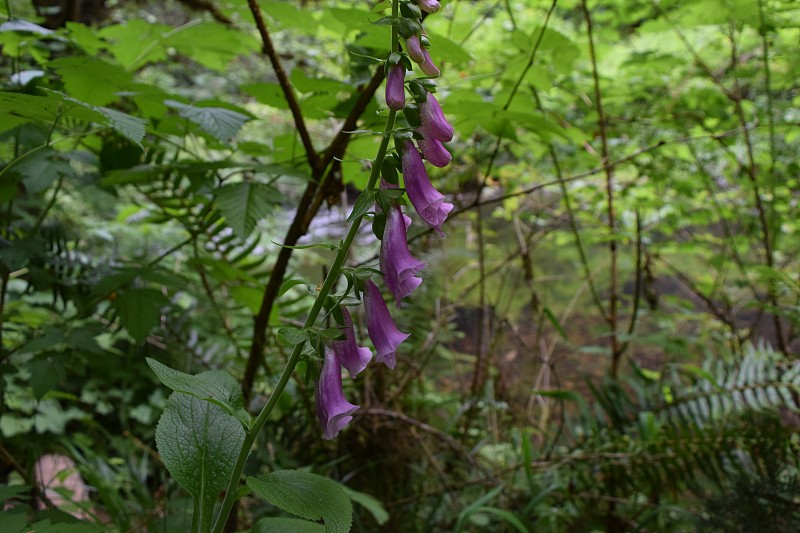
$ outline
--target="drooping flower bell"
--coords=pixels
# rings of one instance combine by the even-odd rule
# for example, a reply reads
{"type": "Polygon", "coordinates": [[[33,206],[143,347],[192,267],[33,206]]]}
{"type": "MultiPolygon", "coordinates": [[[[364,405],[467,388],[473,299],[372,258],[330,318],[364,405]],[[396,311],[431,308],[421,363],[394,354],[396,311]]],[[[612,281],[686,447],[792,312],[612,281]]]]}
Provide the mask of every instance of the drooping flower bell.
{"type": "Polygon", "coordinates": [[[421,10],[430,13],[434,13],[438,12],[441,6],[439,0],[417,0],[417,3],[421,10]]]}
{"type": "Polygon", "coordinates": [[[454,208],[453,204],[444,201],[444,195],[434,188],[430,180],[421,157],[416,148],[411,141],[404,141],[402,151],[402,169],[406,192],[410,201],[421,218],[429,225],[436,229],[442,235],[441,225],[446,219],[448,213],[454,208]]]}
{"type": "Polygon", "coordinates": [[[443,142],[448,142],[452,140],[454,133],[454,128],[447,120],[434,94],[428,92],[426,100],[419,104],[420,120],[421,125],[419,129],[425,137],[432,137],[443,142]]]}
{"type": "Polygon", "coordinates": [[[439,68],[434,64],[428,51],[426,48],[422,47],[421,52],[422,52],[423,60],[418,63],[423,73],[430,77],[438,77],[441,73],[439,68]]]}
{"type": "Polygon", "coordinates": [[[327,440],[333,439],[352,420],[352,416],[360,407],[350,403],[345,399],[342,384],[341,368],[339,359],[334,350],[326,346],[324,353],[324,360],[316,392],[316,408],[319,421],[323,431],[323,438],[327,440]]]}
{"type": "Polygon", "coordinates": [[[399,308],[401,299],[407,297],[421,284],[422,279],[416,275],[427,265],[423,262],[417,261],[410,253],[407,242],[407,217],[401,213],[399,206],[393,206],[386,214],[386,222],[380,252],[379,260],[381,271],[383,272],[386,285],[395,297],[396,304],[399,308]]]}
{"type": "Polygon", "coordinates": [[[411,335],[399,330],[393,320],[386,304],[378,288],[373,281],[368,279],[365,283],[364,302],[368,333],[376,349],[376,361],[384,363],[389,369],[394,369],[396,361],[396,351],[399,345],[411,335]]]}
{"type": "Polygon", "coordinates": [[[419,35],[415,34],[405,39],[406,51],[409,56],[414,62],[419,64],[425,61],[425,55],[423,52],[424,48],[422,47],[419,35]]]}
{"type": "Polygon", "coordinates": [[[342,313],[344,323],[341,328],[345,337],[343,340],[332,341],[331,345],[338,358],[341,363],[348,371],[352,378],[364,370],[372,357],[372,353],[370,349],[358,346],[356,340],[351,315],[345,306],[341,306],[340,309],[342,313]]]}
{"type": "Polygon", "coordinates": [[[426,159],[433,165],[440,168],[446,167],[450,163],[452,156],[440,141],[434,138],[426,138],[418,141],[419,147],[426,159]]]}
{"type": "Polygon", "coordinates": [[[398,63],[389,67],[387,74],[386,82],[385,97],[387,105],[390,109],[399,110],[403,108],[405,104],[405,93],[404,89],[405,67],[398,63]]]}

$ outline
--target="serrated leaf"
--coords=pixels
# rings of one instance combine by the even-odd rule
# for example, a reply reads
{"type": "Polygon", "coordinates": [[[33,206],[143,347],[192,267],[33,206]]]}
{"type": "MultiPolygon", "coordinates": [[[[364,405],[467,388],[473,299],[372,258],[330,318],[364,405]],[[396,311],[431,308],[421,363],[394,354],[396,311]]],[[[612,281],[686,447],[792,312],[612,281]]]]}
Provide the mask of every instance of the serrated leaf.
{"type": "Polygon", "coordinates": [[[21,159],[11,168],[15,173],[21,175],[27,190],[31,193],[38,193],[45,190],[60,177],[74,175],[73,169],[59,153],[49,148],[43,148],[21,159]]]}
{"type": "Polygon", "coordinates": [[[227,143],[236,135],[241,128],[251,117],[235,111],[220,107],[203,107],[185,104],[172,100],[165,100],[164,104],[177,110],[180,116],[195,123],[204,131],[222,142],[227,143]]]}
{"type": "Polygon", "coordinates": [[[215,500],[225,487],[234,467],[234,463],[245,437],[245,432],[237,419],[227,413],[220,406],[176,391],[168,398],[166,406],[156,429],[156,442],[158,451],[171,476],[194,498],[194,508],[197,518],[199,531],[209,531],[215,500]]]}
{"type": "Polygon", "coordinates": [[[67,92],[75,98],[94,105],[103,106],[120,98],[117,93],[129,88],[132,81],[132,74],[117,65],[96,58],[83,56],[61,57],[47,64],[56,71],[62,79],[67,92]]]}
{"type": "Polygon", "coordinates": [[[253,528],[253,533],[325,533],[325,528],[323,525],[305,520],[281,517],[266,517],[258,521],[253,528]]]}
{"type": "Polygon", "coordinates": [[[267,500],[274,505],[287,512],[308,520],[323,520],[328,533],[348,533],[352,522],[352,504],[347,494],[339,484],[327,478],[307,472],[292,470],[274,471],[263,478],[248,477],[246,481],[256,495],[267,500]]]}
{"type": "Polygon", "coordinates": [[[52,355],[48,355],[35,358],[26,365],[31,374],[30,383],[33,393],[37,400],[41,400],[48,392],[55,389],[61,382],[64,378],[66,374],[63,361],[59,358],[52,355]]]}
{"type": "Polygon", "coordinates": [[[146,338],[150,331],[160,323],[161,309],[169,304],[169,300],[159,291],[154,289],[128,289],[121,293],[114,301],[113,306],[118,311],[121,322],[128,332],[137,342],[141,342],[146,338]]]}
{"type": "Polygon", "coordinates": [[[285,346],[294,346],[305,342],[309,339],[309,335],[307,331],[301,329],[289,327],[282,327],[284,328],[279,328],[276,334],[278,341],[285,346]]]}
{"type": "Polygon", "coordinates": [[[194,376],[171,368],[151,358],[146,358],[146,362],[162,383],[174,391],[189,395],[201,400],[215,404],[240,421],[246,428],[250,420],[243,407],[243,398],[241,390],[235,379],[229,374],[223,371],[208,371],[194,376]]]}
{"type": "Polygon", "coordinates": [[[217,190],[215,202],[230,227],[239,238],[246,239],[252,232],[258,221],[268,214],[273,205],[276,198],[276,194],[273,188],[265,184],[254,182],[240,182],[225,185],[217,190]]]}

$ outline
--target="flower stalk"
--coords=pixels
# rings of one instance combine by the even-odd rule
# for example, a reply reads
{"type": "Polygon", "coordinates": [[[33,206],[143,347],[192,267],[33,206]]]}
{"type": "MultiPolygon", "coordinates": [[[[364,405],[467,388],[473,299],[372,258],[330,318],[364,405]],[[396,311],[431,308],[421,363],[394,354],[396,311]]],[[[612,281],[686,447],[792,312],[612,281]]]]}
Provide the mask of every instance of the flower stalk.
{"type": "MultiPolygon", "coordinates": [[[[247,458],[258,435],[260,433],[286,387],[301,357],[304,344],[298,344],[294,348],[283,370],[275,387],[261,411],[251,423],[247,431],[228,483],[222,504],[211,533],[222,533],[236,499],[238,487],[247,458]]],[[[344,264],[346,258],[363,220],[364,215],[359,215],[353,220],[311,308],[302,329],[308,330],[315,324],[325,301],[331,292],[344,264]]],[[[366,190],[373,191],[378,183],[382,163],[386,155],[398,111],[390,110],[387,118],[382,140],[372,166],[366,190]]],[[[398,43],[398,30],[392,26],[392,50],[397,49],[398,43]]],[[[399,0],[392,0],[392,16],[397,18],[399,0]]]]}

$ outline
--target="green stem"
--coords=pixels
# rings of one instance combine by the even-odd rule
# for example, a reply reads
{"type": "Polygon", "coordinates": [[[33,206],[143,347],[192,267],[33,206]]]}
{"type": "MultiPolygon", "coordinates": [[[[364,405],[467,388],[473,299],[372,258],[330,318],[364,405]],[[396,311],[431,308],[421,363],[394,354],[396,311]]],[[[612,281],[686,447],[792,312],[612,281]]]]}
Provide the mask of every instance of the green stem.
{"type": "MultiPolygon", "coordinates": [[[[244,467],[253,445],[288,383],[300,359],[304,344],[298,344],[294,348],[283,370],[275,387],[261,411],[252,422],[247,432],[229,480],[222,506],[212,530],[213,533],[222,533],[226,522],[236,500],[237,491],[244,467]]],[[[354,219],[342,243],[304,323],[303,329],[307,330],[313,326],[339,275],[363,220],[364,214],[354,219]]],[[[394,126],[397,112],[391,109],[387,118],[382,140],[372,166],[366,191],[371,191],[375,189],[379,179],[381,166],[386,155],[394,126]]],[[[397,27],[392,28],[392,51],[398,47],[397,27]]],[[[393,18],[398,15],[398,0],[394,0],[392,8],[393,18]]]]}

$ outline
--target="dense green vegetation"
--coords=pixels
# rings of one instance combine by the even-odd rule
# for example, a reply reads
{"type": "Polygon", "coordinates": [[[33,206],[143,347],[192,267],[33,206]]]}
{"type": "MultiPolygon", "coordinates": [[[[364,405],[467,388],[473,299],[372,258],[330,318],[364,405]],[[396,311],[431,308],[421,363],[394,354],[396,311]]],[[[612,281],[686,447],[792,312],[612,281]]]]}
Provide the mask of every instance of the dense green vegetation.
{"type": "Polygon", "coordinates": [[[348,531],[405,531],[800,531],[798,456],[800,417],[800,240],[798,214],[800,123],[800,6],[791,0],[450,0],[423,21],[440,74],[436,96],[454,129],[449,166],[426,166],[433,183],[454,204],[440,237],[415,215],[407,237],[424,281],[391,315],[408,338],[398,349],[394,371],[375,362],[344,386],[347,399],[360,408],[334,440],[323,440],[313,397],[327,343],[340,338],[341,311],[313,307],[320,291],[350,306],[359,345],[370,346],[360,294],[364,278],[379,271],[380,227],[399,192],[372,190],[386,152],[384,127],[406,129],[414,121],[386,108],[383,65],[393,45],[392,2],[330,0],[57,2],[6,0],[0,10],[0,491],[9,531],[205,531],[237,494],[226,531],[348,531]],[[46,492],[36,481],[44,456],[67,456],[88,490],[81,500],[69,490],[46,492]],[[354,237],[343,271],[324,286],[351,220],[368,222],[354,237]],[[238,492],[222,500],[240,448],[255,439],[238,492]],[[208,455],[176,453],[164,443],[189,442],[208,455]],[[249,431],[267,403],[263,431],[249,431]],[[187,413],[202,414],[200,426],[185,422],[187,413]],[[311,495],[325,504],[297,504],[311,495]]]}

